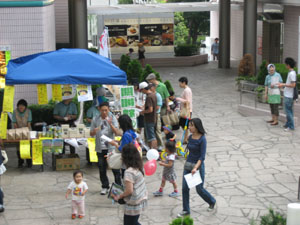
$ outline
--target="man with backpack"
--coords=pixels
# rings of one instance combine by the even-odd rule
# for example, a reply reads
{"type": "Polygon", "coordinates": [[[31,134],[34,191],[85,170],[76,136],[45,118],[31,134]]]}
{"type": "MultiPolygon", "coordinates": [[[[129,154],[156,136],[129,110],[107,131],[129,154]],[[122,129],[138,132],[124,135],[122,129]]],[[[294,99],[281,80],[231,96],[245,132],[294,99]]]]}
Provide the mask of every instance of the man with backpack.
{"type": "Polygon", "coordinates": [[[285,59],[286,68],[290,71],[289,72],[287,78],[286,83],[281,83],[280,82],[279,87],[284,87],[284,106],[287,120],[285,126],[284,124],[285,131],[292,131],[295,129],[294,124],[294,119],[293,106],[294,102],[298,97],[298,91],[296,87],[297,76],[295,71],[294,68],[296,64],[295,60],[289,57],[285,59]]]}

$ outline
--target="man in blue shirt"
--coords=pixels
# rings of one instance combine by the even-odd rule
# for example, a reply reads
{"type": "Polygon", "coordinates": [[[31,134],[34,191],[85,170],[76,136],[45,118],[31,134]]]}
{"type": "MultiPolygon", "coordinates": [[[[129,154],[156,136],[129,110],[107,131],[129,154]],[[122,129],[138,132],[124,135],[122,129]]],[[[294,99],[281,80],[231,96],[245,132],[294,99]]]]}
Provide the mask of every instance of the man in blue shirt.
{"type": "Polygon", "coordinates": [[[163,146],[163,142],[161,128],[161,117],[160,119],[161,108],[163,104],[163,101],[161,95],[157,92],[156,91],[156,84],[150,83],[149,86],[151,91],[155,94],[156,94],[157,99],[156,116],[156,127],[155,131],[158,147],[159,150],[162,150],[163,146]]]}
{"type": "Polygon", "coordinates": [[[215,43],[212,44],[211,49],[211,53],[213,56],[213,61],[218,60],[219,50],[219,39],[217,38],[215,38],[215,43]]]}

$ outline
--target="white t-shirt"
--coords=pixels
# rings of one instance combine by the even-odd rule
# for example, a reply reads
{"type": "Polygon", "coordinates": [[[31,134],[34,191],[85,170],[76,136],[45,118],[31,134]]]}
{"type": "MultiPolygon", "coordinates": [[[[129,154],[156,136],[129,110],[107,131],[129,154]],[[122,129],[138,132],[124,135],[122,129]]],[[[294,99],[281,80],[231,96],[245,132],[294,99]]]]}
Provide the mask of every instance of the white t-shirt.
{"type": "Polygon", "coordinates": [[[70,189],[72,192],[72,200],[81,201],[79,200],[84,200],[85,196],[82,196],[81,193],[88,189],[88,188],[87,184],[83,181],[79,184],[77,184],[73,181],[69,184],[68,189],[70,189]]]}
{"type": "MultiPolygon", "coordinates": [[[[296,82],[296,72],[293,70],[289,72],[288,75],[286,82],[286,84],[292,84],[292,82],[296,82]]],[[[284,90],[284,97],[291,98],[293,98],[294,88],[289,87],[285,87],[284,90]]]]}

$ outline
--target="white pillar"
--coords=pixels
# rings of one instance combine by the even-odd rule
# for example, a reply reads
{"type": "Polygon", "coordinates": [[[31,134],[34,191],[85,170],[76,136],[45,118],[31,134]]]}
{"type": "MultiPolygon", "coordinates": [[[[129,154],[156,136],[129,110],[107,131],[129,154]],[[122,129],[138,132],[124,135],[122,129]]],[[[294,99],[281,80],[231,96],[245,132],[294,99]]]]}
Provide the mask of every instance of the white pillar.
{"type": "Polygon", "coordinates": [[[298,225],[300,220],[300,203],[290,203],[289,205],[288,203],[287,216],[287,221],[286,225],[298,225]]]}

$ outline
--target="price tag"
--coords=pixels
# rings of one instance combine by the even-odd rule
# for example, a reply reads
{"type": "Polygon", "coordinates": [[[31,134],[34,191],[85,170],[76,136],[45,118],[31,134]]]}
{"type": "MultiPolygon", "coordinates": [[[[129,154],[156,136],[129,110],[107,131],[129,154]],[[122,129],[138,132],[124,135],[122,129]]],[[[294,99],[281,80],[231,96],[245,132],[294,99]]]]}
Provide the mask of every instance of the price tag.
{"type": "Polygon", "coordinates": [[[20,143],[20,153],[21,159],[31,159],[30,148],[30,141],[28,140],[21,140],[20,143]]]}
{"type": "Polygon", "coordinates": [[[48,104],[47,89],[47,88],[46,84],[38,84],[37,87],[38,100],[38,104],[42,105],[47,104],[48,104]]]}
{"type": "Polygon", "coordinates": [[[98,162],[97,152],[95,150],[95,138],[88,138],[88,146],[89,150],[90,162],[98,162]]]}

